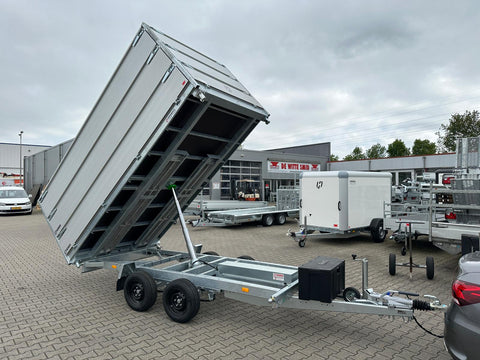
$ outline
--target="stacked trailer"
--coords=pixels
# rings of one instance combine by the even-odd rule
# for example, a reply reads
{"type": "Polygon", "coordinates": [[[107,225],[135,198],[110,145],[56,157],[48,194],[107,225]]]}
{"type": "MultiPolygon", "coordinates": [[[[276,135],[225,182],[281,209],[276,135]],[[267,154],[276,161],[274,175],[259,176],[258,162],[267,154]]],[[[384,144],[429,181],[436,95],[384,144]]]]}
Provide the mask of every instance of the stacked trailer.
{"type": "Polygon", "coordinates": [[[430,189],[428,204],[413,204],[409,203],[395,204],[386,203],[384,214],[385,228],[393,231],[391,238],[400,243],[404,243],[401,255],[405,255],[407,251],[410,233],[414,240],[420,237],[428,237],[428,241],[437,247],[451,254],[466,253],[479,249],[480,219],[480,138],[457,139],[457,161],[455,173],[450,180],[451,189],[430,189]]]}
{"type": "Polygon", "coordinates": [[[75,264],[85,272],[106,268],[118,269],[117,290],[123,289],[128,306],[137,311],[146,311],[156,302],[157,290],[163,289],[163,304],[168,315],[175,321],[186,322],[195,316],[200,306],[200,293],[212,301],[219,292],[231,298],[253,304],[298,308],[398,316],[412,319],[414,309],[430,310],[446,308],[433,297],[427,301],[405,299],[393,291],[378,293],[366,288],[361,296],[350,289],[343,300],[336,299],[344,286],[344,260],[321,257],[299,268],[244,259],[228,258],[200,253],[201,246],[194,246],[189,236],[182,213],[200,190],[258,123],[267,119],[268,114],[228,70],[222,65],[147,25],[143,24],[103,93],[49,183],[40,200],[47,221],[68,264],[75,264]],[[162,250],[158,241],[178,217],[182,226],[187,253],[162,250]]]}

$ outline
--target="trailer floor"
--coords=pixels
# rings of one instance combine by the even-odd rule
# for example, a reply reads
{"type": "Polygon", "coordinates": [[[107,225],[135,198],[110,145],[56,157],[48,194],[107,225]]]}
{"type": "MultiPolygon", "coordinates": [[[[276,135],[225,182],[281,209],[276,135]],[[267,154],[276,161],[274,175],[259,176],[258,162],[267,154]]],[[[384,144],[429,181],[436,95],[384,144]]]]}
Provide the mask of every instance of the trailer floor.
{"type": "MultiPolygon", "coordinates": [[[[217,358],[248,359],[343,359],[353,356],[357,359],[450,359],[441,340],[426,333],[413,322],[407,323],[377,316],[256,307],[220,297],[213,302],[202,302],[199,313],[190,323],[181,324],[171,321],[164,312],[160,294],[154,307],[145,313],[135,312],[128,307],[121,292],[115,292],[117,271],[103,270],[82,274],[76,267],[67,265],[40,211],[35,210],[32,216],[0,216],[0,359],[39,359],[43,358],[74,359],[104,358],[109,359],[212,359],[217,358]]],[[[202,243],[205,251],[214,251],[226,256],[251,255],[257,260],[298,266],[320,255],[346,259],[346,286],[361,287],[361,263],[350,260],[352,252],[369,260],[369,286],[380,292],[390,289],[402,290],[437,295],[443,303],[450,303],[450,285],[455,273],[458,258],[420,241],[414,242],[414,262],[424,264],[427,254],[435,258],[435,279],[428,281],[423,270],[414,268],[413,279],[409,279],[408,268],[397,268],[397,275],[393,277],[388,274],[388,253],[395,252],[398,260],[408,261],[400,255],[401,245],[387,239],[383,244],[374,244],[368,236],[346,239],[307,240],[304,249],[285,235],[289,227],[297,229],[296,223],[289,219],[284,226],[267,227],[251,225],[229,228],[196,228],[189,230],[193,243],[202,243]]],[[[416,317],[423,326],[437,334],[443,334],[443,312],[416,312],[416,317]]],[[[180,225],[174,225],[162,239],[164,249],[185,251],[180,225]]]]}

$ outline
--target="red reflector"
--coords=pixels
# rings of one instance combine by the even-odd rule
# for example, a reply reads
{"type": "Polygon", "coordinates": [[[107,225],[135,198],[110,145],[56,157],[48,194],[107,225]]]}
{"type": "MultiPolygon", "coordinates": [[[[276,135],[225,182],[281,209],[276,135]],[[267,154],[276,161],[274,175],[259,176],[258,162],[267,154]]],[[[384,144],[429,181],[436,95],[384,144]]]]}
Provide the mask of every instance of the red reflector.
{"type": "Polygon", "coordinates": [[[452,293],[453,299],[456,304],[460,306],[470,305],[473,304],[480,303],[480,286],[475,284],[458,280],[455,280],[452,285],[452,293]]]}
{"type": "Polygon", "coordinates": [[[452,212],[451,212],[447,214],[445,214],[445,218],[447,219],[451,219],[452,220],[456,219],[456,214],[452,212]]]}
{"type": "Polygon", "coordinates": [[[334,227],[338,227],[338,224],[334,224],[334,227]]]}

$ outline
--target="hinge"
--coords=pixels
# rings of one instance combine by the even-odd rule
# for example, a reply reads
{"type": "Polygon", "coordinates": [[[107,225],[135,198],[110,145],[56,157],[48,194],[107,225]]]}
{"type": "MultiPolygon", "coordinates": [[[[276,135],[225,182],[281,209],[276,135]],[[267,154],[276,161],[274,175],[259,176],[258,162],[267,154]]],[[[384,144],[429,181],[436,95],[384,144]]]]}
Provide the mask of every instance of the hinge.
{"type": "Polygon", "coordinates": [[[65,232],[67,228],[65,226],[60,232],[57,237],[58,240],[60,240],[60,239],[63,235],[65,232]]]}
{"type": "Polygon", "coordinates": [[[161,81],[162,84],[165,83],[175,68],[177,66],[173,63],[172,63],[169,68],[165,73],[161,81]]]}
{"type": "Polygon", "coordinates": [[[135,37],[132,43],[132,47],[135,47],[139,40],[143,34],[145,30],[143,27],[142,27],[138,33],[135,37]]]}
{"type": "Polygon", "coordinates": [[[53,217],[57,211],[57,208],[54,208],[50,214],[48,215],[47,220],[48,220],[50,221],[53,217]]]}
{"type": "Polygon", "coordinates": [[[48,190],[47,190],[43,192],[40,197],[38,201],[40,202],[44,202],[43,201],[45,197],[48,192],[48,190]]]}
{"type": "Polygon", "coordinates": [[[148,59],[147,60],[147,64],[150,64],[153,59],[158,51],[159,47],[159,45],[156,45],[149,55],[148,59]]]}

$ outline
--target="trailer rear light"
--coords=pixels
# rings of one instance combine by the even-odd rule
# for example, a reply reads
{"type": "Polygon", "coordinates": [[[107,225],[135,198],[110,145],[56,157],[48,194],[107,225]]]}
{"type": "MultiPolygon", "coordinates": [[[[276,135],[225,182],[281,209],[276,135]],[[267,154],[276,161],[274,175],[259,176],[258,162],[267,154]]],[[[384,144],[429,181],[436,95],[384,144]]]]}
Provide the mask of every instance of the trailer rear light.
{"type": "Polygon", "coordinates": [[[445,214],[445,219],[455,220],[456,218],[456,214],[452,212],[448,213],[445,214]]]}
{"type": "Polygon", "coordinates": [[[480,286],[476,284],[471,283],[459,280],[455,280],[452,285],[452,292],[453,300],[457,305],[462,306],[480,303],[480,286]]]}

